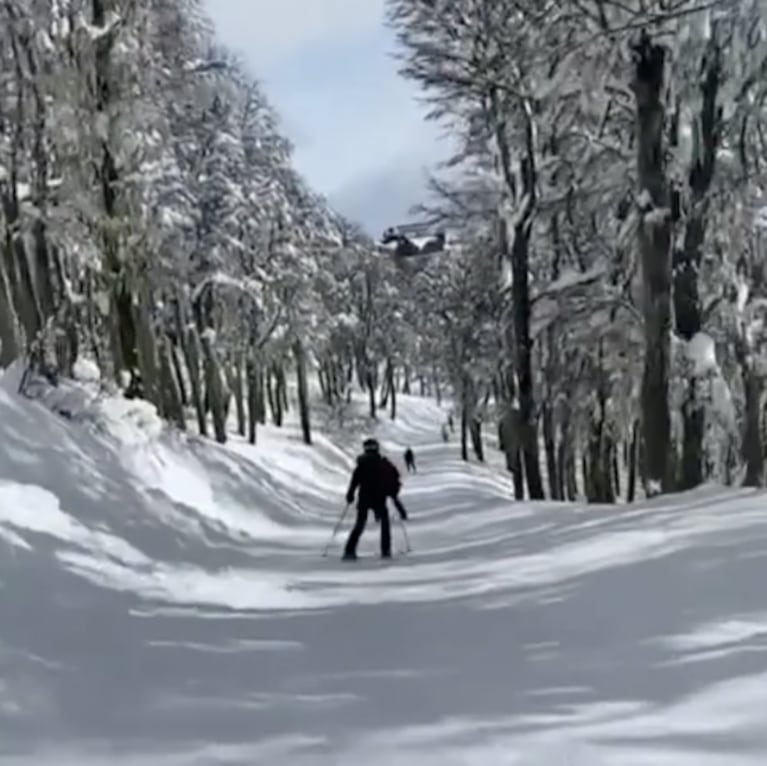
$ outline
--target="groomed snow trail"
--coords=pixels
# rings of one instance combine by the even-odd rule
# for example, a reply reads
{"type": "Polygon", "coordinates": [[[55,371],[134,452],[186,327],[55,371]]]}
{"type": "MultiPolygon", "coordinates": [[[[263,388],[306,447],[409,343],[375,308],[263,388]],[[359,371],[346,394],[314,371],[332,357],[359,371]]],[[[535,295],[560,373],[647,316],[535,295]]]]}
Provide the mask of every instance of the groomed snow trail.
{"type": "MultiPolygon", "coordinates": [[[[376,561],[377,529],[372,524],[360,548],[372,558],[348,565],[337,560],[348,523],[327,560],[319,556],[338,514],[359,437],[318,436],[314,448],[304,448],[289,428],[284,436],[266,428],[256,450],[236,442],[226,448],[162,434],[129,443],[124,433],[69,422],[0,390],[0,764],[17,764],[245,764],[449,766],[454,764],[717,765],[763,764],[767,755],[767,587],[767,510],[763,493],[711,489],[635,506],[608,508],[514,504],[508,478],[490,468],[460,462],[457,443],[442,444],[438,432],[443,413],[428,401],[403,396],[397,423],[382,421],[378,433],[386,449],[398,459],[406,443],[415,448],[419,472],[404,479],[414,554],[385,566],[376,561]]],[[[401,529],[393,523],[394,541],[401,546],[401,529]]],[[[136,411],[119,416],[135,424],[136,411]]]]}

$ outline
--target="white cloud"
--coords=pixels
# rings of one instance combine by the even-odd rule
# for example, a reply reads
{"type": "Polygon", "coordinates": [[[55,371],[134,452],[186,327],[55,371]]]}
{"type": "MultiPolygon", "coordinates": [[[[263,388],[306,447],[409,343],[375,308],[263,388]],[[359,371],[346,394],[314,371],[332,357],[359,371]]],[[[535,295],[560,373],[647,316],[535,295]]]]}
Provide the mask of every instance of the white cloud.
{"type": "Polygon", "coordinates": [[[358,223],[371,235],[377,238],[385,228],[407,222],[411,217],[410,208],[418,202],[423,202],[426,194],[426,174],[422,165],[420,153],[414,153],[409,156],[401,156],[372,172],[358,175],[347,185],[329,195],[330,202],[337,210],[358,223]]]}
{"type": "Polygon", "coordinates": [[[207,0],[208,11],[216,24],[220,37],[231,47],[247,55],[248,60],[257,68],[273,66],[277,61],[286,59],[305,46],[335,38],[346,38],[382,25],[384,18],[384,0],[207,0]]]}
{"type": "Polygon", "coordinates": [[[346,213],[376,232],[382,223],[405,216],[408,207],[423,197],[422,167],[446,156],[446,149],[437,139],[437,128],[424,122],[425,110],[415,102],[416,87],[398,76],[396,63],[389,57],[394,45],[393,34],[384,27],[384,0],[205,0],[220,41],[241,54],[265,86],[266,92],[283,119],[283,127],[295,145],[294,163],[316,190],[329,196],[346,213]]]}
{"type": "Polygon", "coordinates": [[[420,156],[419,164],[429,164],[446,156],[446,149],[435,139],[436,128],[424,121],[423,111],[416,105],[406,83],[397,81],[393,74],[389,81],[371,83],[371,87],[356,90],[347,83],[331,84],[318,88],[299,88],[289,93],[275,93],[275,101],[289,124],[304,121],[303,132],[310,134],[309,140],[297,142],[295,160],[315,183],[321,183],[326,191],[334,191],[353,182],[356,177],[377,173],[386,163],[400,161],[401,155],[420,156]]]}

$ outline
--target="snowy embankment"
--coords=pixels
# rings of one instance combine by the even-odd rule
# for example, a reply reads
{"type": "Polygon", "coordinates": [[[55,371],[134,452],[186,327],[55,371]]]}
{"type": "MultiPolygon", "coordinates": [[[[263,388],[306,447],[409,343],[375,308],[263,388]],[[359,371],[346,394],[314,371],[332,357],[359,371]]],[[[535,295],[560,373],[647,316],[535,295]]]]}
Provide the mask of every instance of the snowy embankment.
{"type": "MultiPolygon", "coordinates": [[[[0,388],[0,763],[73,764],[294,764],[303,765],[600,764],[763,764],[767,755],[767,588],[767,513],[763,494],[714,490],[609,509],[509,503],[510,482],[490,468],[460,463],[456,445],[440,443],[440,410],[427,400],[401,398],[401,422],[381,422],[378,435],[396,457],[405,442],[415,447],[420,473],[404,480],[414,554],[384,566],[373,558],[348,565],[319,555],[338,515],[359,433],[334,443],[320,435],[311,449],[299,443],[297,429],[262,429],[257,449],[234,441],[225,447],[161,431],[151,413],[139,404],[106,400],[64,409],[71,420],[17,396],[7,376],[0,388]]],[[[361,553],[374,554],[378,542],[372,530],[363,539],[361,553]]]]}

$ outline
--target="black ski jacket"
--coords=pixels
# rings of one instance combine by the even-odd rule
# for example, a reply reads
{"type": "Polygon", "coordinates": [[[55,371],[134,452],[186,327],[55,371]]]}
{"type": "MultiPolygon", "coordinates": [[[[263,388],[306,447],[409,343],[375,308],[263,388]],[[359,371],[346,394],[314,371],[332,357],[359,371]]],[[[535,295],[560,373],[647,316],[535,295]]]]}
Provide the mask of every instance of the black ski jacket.
{"type": "Polygon", "coordinates": [[[385,480],[384,461],[387,459],[378,454],[371,453],[360,455],[357,459],[357,464],[353,472],[346,497],[348,503],[352,503],[357,491],[357,505],[359,509],[378,508],[385,507],[386,499],[388,493],[385,480]]]}

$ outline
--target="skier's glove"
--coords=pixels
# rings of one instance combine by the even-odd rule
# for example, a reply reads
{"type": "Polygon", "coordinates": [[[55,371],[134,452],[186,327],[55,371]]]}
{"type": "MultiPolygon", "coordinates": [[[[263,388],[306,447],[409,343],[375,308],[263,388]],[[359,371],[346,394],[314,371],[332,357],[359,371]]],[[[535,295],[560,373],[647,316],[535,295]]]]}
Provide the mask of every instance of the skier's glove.
{"type": "Polygon", "coordinates": [[[346,500],[347,504],[351,504],[353,502],[354,498],[354,493],[352,492],[348,492],[346,496],[346,500]]]}
{"type": "Polygon", "coordinates": [[[408,517],[407,513],[404,509],[400,511],[401,520],[405,521],[409,518],[408,517]]]}

